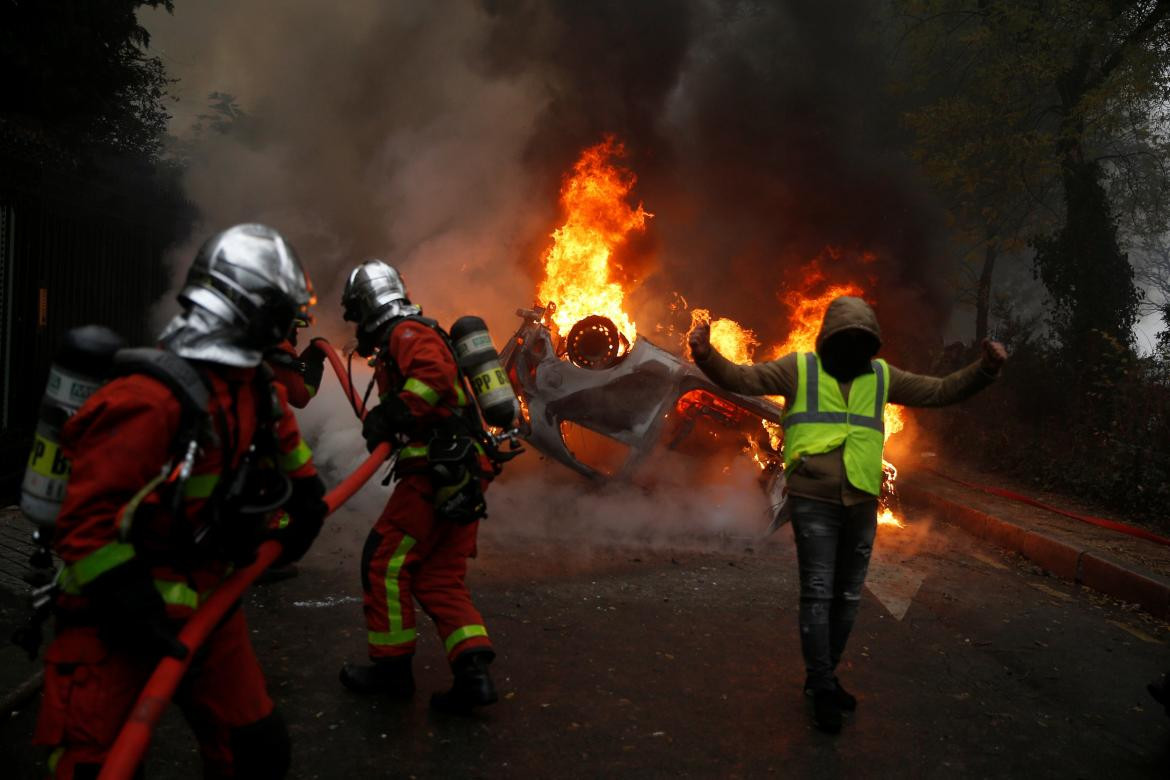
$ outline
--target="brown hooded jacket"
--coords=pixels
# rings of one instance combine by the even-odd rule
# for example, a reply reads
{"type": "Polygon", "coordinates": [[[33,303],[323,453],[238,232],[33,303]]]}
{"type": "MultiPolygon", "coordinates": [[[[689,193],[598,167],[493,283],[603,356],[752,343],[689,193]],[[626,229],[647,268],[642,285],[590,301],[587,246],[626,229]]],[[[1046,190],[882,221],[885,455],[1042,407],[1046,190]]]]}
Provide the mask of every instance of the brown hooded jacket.
{"type": "MultiPolygon", "coordinates": [[[[942,378],[917,375],[889,365],[888,403],[916,407],[936,407],[955,403],[968,398],[994,381],[995,375],[984,370],[979,360],[942,378]]],[[[789,353],[776,360],[754,365],[733,364],[713,348],[707,358],[695,363],[713,382],[730,391],[748,395],[783,395],[786,404],[790,404],[796,393],[798,353],[789,353]]],[[[846,478],[843,458],[844,448],[840,447],[830,452],[807,457],[800,468],[789,477],[789,491],[794,495],[848,505],[875,500],[873,496],[851,485],[846,478]]],[[[828,337],[845,330],[861,330],[873,335],[880,345],[881,337],[877,319],[871,307],[860,298],[844,296],[832,301],[826,311],[816,343],[818,351],[828,337]]],[[[839,383],[843,397],[847,400],[852,381],[839,383]]]]}

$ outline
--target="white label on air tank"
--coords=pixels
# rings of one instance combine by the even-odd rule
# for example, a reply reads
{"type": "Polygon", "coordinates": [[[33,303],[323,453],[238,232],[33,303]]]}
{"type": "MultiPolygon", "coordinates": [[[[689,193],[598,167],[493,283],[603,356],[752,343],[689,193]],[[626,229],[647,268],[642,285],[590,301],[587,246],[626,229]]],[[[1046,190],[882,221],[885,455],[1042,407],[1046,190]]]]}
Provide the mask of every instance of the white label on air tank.
{"type": "Polygon", "coordinates": [[[491,340],[490,334],[485,331],[476,331],[465,337],[456,343],[456,349],[457,357],[461,358],[469,354],[482,350],[492,350],[494,353],[494,346],[491,340]]]}
{"type": "Polygon", "coordinates": [[[51,370],[46,395],[55,403],[72,411],[76,411],[102,383],[98,381],[80,376],[61,369],[54,366],[51,370]]]}

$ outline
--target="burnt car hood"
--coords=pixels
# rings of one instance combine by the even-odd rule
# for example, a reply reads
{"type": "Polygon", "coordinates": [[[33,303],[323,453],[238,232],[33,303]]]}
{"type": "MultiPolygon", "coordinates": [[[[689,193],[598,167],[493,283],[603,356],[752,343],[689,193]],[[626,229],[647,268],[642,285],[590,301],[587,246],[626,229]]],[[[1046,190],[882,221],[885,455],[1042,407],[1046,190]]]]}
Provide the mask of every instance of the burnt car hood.
{"type": "Polygon", "coordinates": [[[730,393],[711,382],[693,364],[639,336],[619,363],[604,369],[584,368],[558,355],[549,330],[530,312],[520,311],[526,321],[503,351],[501,358],[527,411],[520,424],[523,437],[537,450],[585,476],[595,479],[628,477],[659,442],[670,415],[681,397],[698,389],[734,405],[750,415],[779,424],[784,409],[767,399],[730,393]],[[630,454],[613,474],[604,474],[578,459],[565,444],[561,425],[567,421],[628,446],[630,454]]]}

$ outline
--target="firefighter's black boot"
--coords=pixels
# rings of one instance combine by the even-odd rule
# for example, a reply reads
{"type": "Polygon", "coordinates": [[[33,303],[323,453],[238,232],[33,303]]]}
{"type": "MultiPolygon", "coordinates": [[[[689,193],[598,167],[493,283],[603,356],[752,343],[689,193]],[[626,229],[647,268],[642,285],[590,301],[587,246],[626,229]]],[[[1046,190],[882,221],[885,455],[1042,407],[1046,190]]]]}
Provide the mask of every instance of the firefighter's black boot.
{"type": "Polygon", "coordinates": [[[496,654],[491,649],[479,648],[461,653],[452,663],[454,678],[452,687],[448,692],[432,694],[431,706],[437,710],[457,714],[469,714],[473,707],[491,705],[499,699],[488,669],[496,654]]]}
{"type": "Polygon", "coordinates": [[[344,664],[339,676],[341,683],[350,690],[362,694],[381,694],[398,699],[407,699],[414,695],[415,683],[412,670],[412,654],[377,660],[372,664],[366,665],[344,664]]]}

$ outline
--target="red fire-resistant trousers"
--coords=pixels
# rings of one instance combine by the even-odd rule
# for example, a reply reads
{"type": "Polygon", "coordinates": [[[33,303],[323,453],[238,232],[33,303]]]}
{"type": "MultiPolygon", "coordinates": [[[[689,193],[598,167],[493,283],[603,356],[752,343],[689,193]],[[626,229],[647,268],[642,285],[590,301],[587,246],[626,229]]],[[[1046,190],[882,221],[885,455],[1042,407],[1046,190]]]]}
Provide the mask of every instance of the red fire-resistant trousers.
{"type": "MultiPolygon", "coordinates": [[[[203,757],[206,777],[282,777],[288,766],[288,736],[267,691],[242,612],[237,609],[208,639],[195,658],[175,698],[196,735],[203,757]]],[[[43,699],[33,743],[54,747],[50,760],[50,776],[57,778],[94,777],[157,662],[112,649],[99,639],[95,626],[62,628],[47,650],[43,699]]]]}
{"type": "Polygon", "coordinates": [[[398,483],[385,509],[368,536],[363,552],[361,569],[370,658],[375,659],[413,654],[416,641],[415,599],[433,620],[450,659],[474,647],[492,647],[481,616],[474,606],[465,582],[468,558],[475,556],[478,522],[462,525],[435,519],[431,483],[425,475],[407,475],[398,483]]]}

